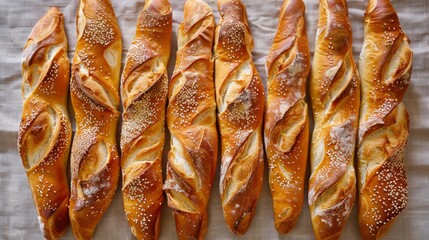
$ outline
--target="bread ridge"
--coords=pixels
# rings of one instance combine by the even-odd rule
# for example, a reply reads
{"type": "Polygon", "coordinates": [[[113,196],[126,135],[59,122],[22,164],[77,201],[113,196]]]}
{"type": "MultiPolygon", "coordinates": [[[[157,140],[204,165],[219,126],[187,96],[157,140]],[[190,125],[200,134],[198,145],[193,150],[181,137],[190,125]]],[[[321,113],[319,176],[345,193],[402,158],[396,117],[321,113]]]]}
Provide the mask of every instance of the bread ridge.
{"type": "Polygon", "coordinates": [[[76,20],[77,36],[76,51],[73,59],[70,92],[72,104],[75,113],[76,123],[76,133],[73,141],[71,153],[71,192],[69,212],[73,233],[77,239],[91,239],[95,229],[113,198],[117,185],[119,174],[119,159],[116,140],[117,125],[120,114],[118,110],[120,101],[118,88],[122,46],[121,35],[112,4],[109,0],[80,0],[76,20]]]}
{"type": "Polygon", "coordinates": [[[178,28],[178,48],[175,69],[169,85],[169,104],[167,110],[167,123],[171,138],[168,156],[167,173],[164,189],[167,195],[169,207],[173,209],[175,220],[178,239],[204,239],[208,222],[207,209],[210,193],[215,175],[218,151],[218,141],[216,123],[216,109],[214,79],[214,66],[212,50],[213,46],[215,25],[213,13],[208,4],[200,0],[186,0],[184,7],[184,17],[178,28]]]}
{"type": "Polygon", "coordinates": [[[218,119],[222,145],[221,150],[221,156],[220,191],[224,216],[230,230],[236,234],[244,234],[250,225],[261,189],[264,167],[263,157],[262,126],[265,102],[264,88],[258,73],[252,60],[251,51],[253,47],[253,41],[247,19],[246,8],[240,0],[218,0],[218,7],[221,17],[220,24],[216,27],[215,38],[215,83],[218,114],[218,119]]]}
{"type": "Polygon", "coordinates": [[[68,206],[69,200],[69,189],[67,173],[67,166],[72,134],[71,126],[67,110],[67,101],[69,82],[69,61],[67,57],[67,39],[64,27],[64,18],[62,12],[57,8],[53,7],[36,23],[25,45],[22,56],[23,60],[22,64],[23,82],[22,86],[23,108],[21,121],[18,136],[18,151],[20,155],[27,175],[38,217],[40,227],[45,239],[59,239],[64,233],[69,225],[68,206]]]}
{"type": "Polygon", "coordinates": [[[343,0],[319,0],[319,19],[311,77],[309,88],[314,118],[314,127],[312,139],[310,156],[311,160],[311,175],[309,181],[309,191],[308,198],[313,228],[316,239],[335,239],[339,238],[354,204],[356,179],[354,165],[354,158],[359,108],[359,77],[356,65],[353,58],[352,47],[352,30],[348,15],[347,2],[343,0]]]}
{"type": "Polygon", "coordinates": [[[132,232],[138,239],[158,239],[160,230],[161,207],[163,202],[162,180],[162,159],[165,137],[165,110],[167,98],[168,86],[167,66],[170,54],[172,29],[172,10],[168,0],[147,0],[139,15],[136,27],[136,33],[127,54],[121,81],[121,91],[123,110],[122,118],[121,145],[122,189],[125,214],[132,232]]]}
{"type": "Polygon", "coordinates": [[[305,174],[308,156],[309,130],[308,108],[305,100],[306,92],[306,80],[310,71],[310,55],[305,26],[305,6],[303,0],[285,0],[280,10],[278,28],[266,63],[268,92],[265,117],[265,146],[269,169],[269,182],[273,203],[274,221],[277,231],[283,234],[289,232],[295,225],[300,215],[303,206],[305,174]]]}
{"type": "Polygon", "coordinates": [[[364,20],[364,43],[360,58],[359,69],[362,79],[362,93],[361,97],[362,105],[359,123],[359,130],[357,150],[358,174],[358,189],[359,193],[358,206],[359,227],[362,239],[379,239],[384,236],[407,204],[408,187],[406,173],[404,165],[405,155],[405,150],[410,130],[408,114],[403,103],[403,99],[409,85],[412,69],[412,63],[413,53],[410,47],[410,41],[401,28],[397,14],[390,1],[386,0],[369,0],[364,20]]]}

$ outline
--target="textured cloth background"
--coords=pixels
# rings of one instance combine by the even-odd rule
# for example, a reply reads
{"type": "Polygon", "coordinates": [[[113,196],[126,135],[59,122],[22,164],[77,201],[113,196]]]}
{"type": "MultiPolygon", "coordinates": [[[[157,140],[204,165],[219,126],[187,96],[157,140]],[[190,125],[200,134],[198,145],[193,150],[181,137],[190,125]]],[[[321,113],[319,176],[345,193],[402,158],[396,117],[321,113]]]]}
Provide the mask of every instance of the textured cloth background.
{"type": "MultiPolygon", "coordinates": [[[[29,187],[20,158],[17,152],[16,141],[22,106],[21,91],[21,51],[33,26],[40,17],[45,14],[49,6],[57,6],[64,12],[69,43],[69,56],[71,60],[75,48],[76,38],[75,17],[78,1],[54,0],[0,0],[0,239],[42,239],[29,187]]],[[[429,170],[429,0],[391,0],[398,13],[403,29],[411,40],[414,53],[414,67],[410,86],[405,98],[405,104],[410,114],[411,130],[406,156],[406,165],[409,181],[409,201],[408,205],[386,237],[386,239],[428,239],[429,232],[429,170]]],[[[264,83],[266,79],[264,64],[276,30],[281,0],[242,0],[246,6],[255,44],[253,56],[264,83]]],[[[273,223],[272,207],[266,171],[263,188],[253,221],[246,235],[237,239],[314,239],[307,204],[305,205],[298,223],[288,235],[282,236],[276,232],[273,223]]],[[[123,210],[119,184],[115,198],[96,230],[94,239],[134,239],[127,224],[123,210]]],[[[124,57],[134,35],[137,17],[144,4],[144,0],[132,1],[112,0],[122,32],[124,57]]],[[[218,188],[219,176],[217,176],[209,204],[209,223],[206,239],[227,239],[235,237],[228,230],[223,218],[218,188]]],[[[361,0],[348,0],[349,13],[353,26],[353,47],[356,61],[361,49],[363,38],[363,16],[367,1],[361,0]]],[[[312,55],[314,50],[314,43],[318,18],[318,4],[316,0],[305,0],[307,31],[312,55]]],[[[170,76],[174,68],[178,25],[182,19],[184,0],[170,0],[173,7],[173,45],[169,68],[170,76]]],[[[165,203],[163,209],[161,223],[161,239],[176,239],[175,226],[171,211],[165,203]]],[[[356,205],[342,234],[342,239],[359,239],[356,205]]],[[[216,1],[206,0],[213,9],[217,24],[219,19],[216,1]]],[[[63,239],[74,239],[70,228],[63,239]]]]}

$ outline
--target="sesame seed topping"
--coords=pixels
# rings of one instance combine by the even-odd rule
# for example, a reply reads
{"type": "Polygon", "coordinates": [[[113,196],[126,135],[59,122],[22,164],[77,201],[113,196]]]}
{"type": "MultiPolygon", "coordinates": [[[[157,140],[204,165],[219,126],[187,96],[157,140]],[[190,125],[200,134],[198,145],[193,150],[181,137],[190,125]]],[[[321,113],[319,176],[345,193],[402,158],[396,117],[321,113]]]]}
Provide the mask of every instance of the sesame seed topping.
{"type": "Polygon", "coordinates": [[[110,24],[109,19],[101,10],[97,10],[95,19],[88,18],[86,22],[86,28],[83,35],[84,40],[90,44],[99,44],[105,47],[112,43],[115,39],[115,32],[110,24]]]}
{"type": "Polygon", "coordinates": [[[141,94],[139,98],[135,99],[129,107],[124,111],[121,138],[121,149],[123,149],[126,145],[130,144],[132,140],[144,133],[147,128],[164,119],[160,115],[163,110],[163,103],[165,103],[167,95],[167,80],[165,75],[161,75],[154,85],[141,94]]]}
{"type": "Polygon", "coordinates": [[[171,11],[162,14],[147,5],[148,0],[144,9],[140,14],[135,36],[128,52],[122,77],[122,89],[123,119],[120,144],[122,151],[123,196],[126,218],[131,227],[132,232],[137,238],[150,239],[155,237],[157,218],[158,220],[163,199],[162,192],[162,175],[161,168],[162,162],[159,156],[162,155],[164,138],[165,105],[167,100],[168,86],[168,78],[165,64],[165,46],[161,46],[161,42],[168,32],[168,25],[171,25],[171,11]]]}
{"type": "MultiPolygon", "coordinates": [[[[66,111],[67,94],[62,94],[68,91],[68,75],[64,74],[68,71],[68,64],[61,63],[68,62],[65,51],[65,35],[62,21],[56,21],[57,25],[49,27],[43,35],[43,39],[38,39],[37,35],[30,44],[24,50],[23,68],[24,76],[23,85],[24,89],[23,94],[24,102],[22,118],[19,130],[18,141],[18,147],[29,181],[38,215],[39,223],[42,233],[50,227],[46,223],[65,217],[62,210],[58,211],[62,203],[68,199],[68,189],[66,169],[66,165],[72,132],[69,119],[66,111]],[[37,57],[27,55],[32,53],[27,50],[31,48],[37,49],[37,57]],[[32,57],[32,61],[27,60],[32,57]]],[[[43,17],[37,24],[32,33],[40,31],[42,26],[46,26],[46,21],[52,23],[57,16],[51,15],[50,18],[43,17]]],[[[50,10],[47,14],[53,14],[50,10]]]]}
{"type": "Polygon", "coordinates": [[[369,188],[362,189],[362,194],[369,195],[370,206],[367,213],[364,215],[370,217],[370,221],[367,225],[372,235],[375,236],[381,227],[393,219],[406,207],[408,191],[406,181],[407,177],[406,176],[403,159],[404,161],[405,144],[401,148],[382,164],[375,174],[374,184],[369,188]]]}
{"type": "Polygon", "coordinates": [[[157,29],[161,29],[166,26],[170,25],[171,23],[170,18],[171,20],[171,12],[167,12],[163,14],[155,13],[147,9],[145,9],[143,14],[142,15],[142,19],[140,22],[140,26],[139,26],[141,31],[157,31],[157,29]]]}

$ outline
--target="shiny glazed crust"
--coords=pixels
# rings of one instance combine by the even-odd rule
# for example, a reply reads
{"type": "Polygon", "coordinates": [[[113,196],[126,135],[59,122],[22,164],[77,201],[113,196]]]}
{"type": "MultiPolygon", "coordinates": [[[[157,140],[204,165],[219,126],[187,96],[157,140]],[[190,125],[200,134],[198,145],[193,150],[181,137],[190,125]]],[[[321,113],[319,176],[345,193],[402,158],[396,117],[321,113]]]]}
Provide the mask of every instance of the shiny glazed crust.
{"type": "Polygon", "coordinates": [[[58,8],[51,8],[36,24],[29,37],[23,51],[22,71],[23,75],[22,94],[24,102],[18,138],[18,150],[26,171],[33,198],[37,211],[41,231],[46,239],[58,239],[63,235],[69,224],[68,208],[69,198],[69,189],[67,173],[67,167],[72,131],[67,109],[67,101],[69,82],[69,61],[67,57],[67,40],[64,28],[64,16],[58,8]]]}
{"type": "Polygon", "coordinates": [[[359,122],[359,131],[357,148],[359,203],[358,208],[359,226],[362,239],[379,239],[383,237],[398,216],[407,205],[408,186],[404,163],[404,154],[409,132],[409,116],[402,102],[411,77],[413,53],[410,47],[409,40],[401,28],[398,17],[389,0],[370,0],[366,11],[364,28],[365,36],[363,49],[360,56],[359,69],[362,80],[361,111],[359,122]]]}
{"type": "Polygon", "coordinates": [[[165,135],[165,109],[167,98],[168,83],[167,68],[170,52],[172,28],[172,11],[168,0],[145,1],[144,7],[140,13],[137,23],[135,36],[127,54],[124,70],[122,74],[121,90],[123,110],[122,121],[121,142],[122,190],[125,213],[132,232],[139,239],[157,239],[159,235],[159,225],[161,213],[161,206],[163,201],[162,184],[162,157],[165,135]]]}
{"type": "Polygon", "coordinates": [[[308,107],[305,101],[306,89],[306,82],[310,69],[310,55],[306,33],[304,16],[305,6],[303,0],[285,0],[281,8],[277,32],[266,63],[268,79],[268,93],[265,117],[265,144],[269,168],[269,181],[273,203],[275,228],[281,233],[287,233],[293,228],[302,210],[304,195],[304,185],[308,154],[309,130],[308,107]]]}
{"type": "Polygon", "coordinates": [[[357,68],[353,58],[352,49],[352,30],[348,15],[347,4],[345,0],[320,0],[319,5],[319,21],[310,83],[309,88],[314,117],[314,128],[311,146],[311,174],[309,182],[309,194],[308,199],[313,227],[316,239],[338,239],[345,225],[354,203],[356,187],[356,179],[354,165],[354,159],[359,108],[359,77],[357,68]]]}
{"type": "Polygon", "coordinates": [[[69,212],[73,233],[77,239],[91,239],[96,227],[109,205],[115,193],[119,172],[119,159],[116,141],[116,133],[118,120],[120,115],[118,108],[120,101],[118,88],[122,46],[120,31],[110,0],[81,0],[77,14],[77,38],[76,49],[71,70],[72,74],[70,90],[72,104],[75,114],[77,128],[71,151],[71,192],[69,212]]]}
{"type": "Polygon", "coordinates": [[[220,191],[224,217],[231,231],[236,234],[244,234],[249,226],[261,191],[264,166],[263,158],[262,125],[265,101],[263,84],[252,60],[251,51],[253,47],[253,41],[247,20],[246,9],[240,0],[218,0],[218,6],[221,17],[220,24],[216,27],[215,40],[215,77],[216,97],[218,112],[218,117],[222,146],[221,150],[222,157],[220,179],[220,191]]]}
{"type": "Polygon", "coordinates": [[[176,229],[179,239],[204,239],[207,227],[207,206],[215,174],[218,151],[218,141],[216,125],[216,108],[214,82],[213,76],[214,72],[214,66],[212,50],[213,46],[215,25],[212,11],[208,5],[201,0],[187,0],[184,6],[184,18],[178,29],[178,48],[175,69],[169,85],[169,103],[167,113],[167,122],[171,137],[171,149],[168,155],[167,178],[164,187],[167,195],[169,207],[173,209],[176,225],[176,229]]]}

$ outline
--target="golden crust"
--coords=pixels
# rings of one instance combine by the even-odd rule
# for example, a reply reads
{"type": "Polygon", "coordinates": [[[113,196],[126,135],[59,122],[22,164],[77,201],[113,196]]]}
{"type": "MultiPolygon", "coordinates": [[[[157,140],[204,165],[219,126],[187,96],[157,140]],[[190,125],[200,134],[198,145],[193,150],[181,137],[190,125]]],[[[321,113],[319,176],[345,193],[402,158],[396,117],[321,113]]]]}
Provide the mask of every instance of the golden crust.
{"type": "Polygon", "coordinates": [[[313,226],[316,239],[338,239],[350,213],[354,202],[356,178],[353,163],[359,107],[359,77],[352,53],[352,30],[348,15],[347,4],[345,0],[320,0],[320,14],[312,72],[309,90],[315,121],[311,147],[311,174],[309,182],[309,194],[308,198],[313,226]]]}
{"type": "Polygon", "coordinates": [[[404,166],[404,154],[409,132],[409,119],[408,114],[402,102],[405,93],[408,87],[411,75],[413,53],[409,46],[409,40],[401,28],[398,17],[389,0],[370,0],[365,15],[365,33],[364,46],[360,58],[359,68],[362,79],[362,94],[361,98],[362,104],[359,126],[358,144],[357,149],[359,185],[359,226],[362,239],[379,239],[383,237],[399,214],[407,206],[407,179],[404,166]]]}
{"type": "Polygon", "coordinates": [[[293,228],[298,219],[302,209],[304,194],[304,184],[308,153],[309,132],[308,109],[305,99],[306,80],[310,70],[310,55],[306,33],[304,16],[305,6],[302,0],[287,0],[283,3],[280,13],[278,29],[271,49],[267,59],[268,91],[267,104],[265,116],[265,144],[269,168],[269,181],[273,202],[275,228],[281,233],[287,233],[293,228]]]}
{"type": "Polygon", "coordinates": [[[67,40],[65,35],[63,14],[56,8],[51,8],[36,24],[23,50],[23,61],[22,65],[23,77],[22,91],[24,102],[21,122],[18,139],[18,150],[25,168],[37,211],[41,230],[46,239],[58,239],[63,235],[69,224],[68,208],[69,188],[66,170],[72,133],[71,126],[67,111],[67,101],[69,81],[69,61],[67,57],[67,40]]]}
{"type": "Polygon", "coordinates": [[[251,51],[253,47],[253,42],[247,20],[246,9],[240,0],[219,0],[218,5],[221,16],[221,23],[216,27],[215,44],[215,79],[218,113],[218,117],[222,146],[222,158],[220,178],[220,190],[223,209],[225,219],[231,231],[236,234],[244,234],[249,227],[261,189],[264,165],[263,160],[262,125],[265,100],[263,85],[251,57],[251,51]]]}
{"type": "Polygon", "coordinates": [[[72,75],[70,88],[72,104],[75,113],[77,128],[71,151],[71,192],[69,213],[74,234],[77,239],[90,239],[97,225],[110,203],[116,190],[119,171],[119,160],[116,143],[116,132],[119,115],[118,111],[119,97],[118,89],[122,47],[120,30],[110,1],[88,0],[81,0],[77,14],[77,44],[72,66],[72,75]]]}
{"type": "Polygon", "coordinates": [[[164,189],[167,195],[169,207],[173,209],[176,223],[176,229],[179,239],[204,239],[207,227],[207,206],[215,174],[218,151],[218,141],[216,125],[216,106],[213,76],[214,66],[212,52],[215,26],[213,13],[209,6],[201,0],[187,0],[184,7],[184,19],[178,29],[178,47],[175,70],[169,85],[169,104],[167,110],[167,122],[171,137],[171,149],[168,155],[167,178],[164,185],[164,189]]]}
{"type": "Polygon", "coordinates": [[[139,239],[157,239],[159,235],[159,224],[163,199],[162,190],[162,156],[164,144],[165,107],[167,99],[168,81],[167,68],[170,52],[172,28],[172,11],[168,0],[146,1],[137,21],[136,33],[127,55],[121,82],[121,90],[123,109],[123,121],[121,135],[121,160],[123,183],[122,189],[125,214],[133,234],[139,239]]]}

